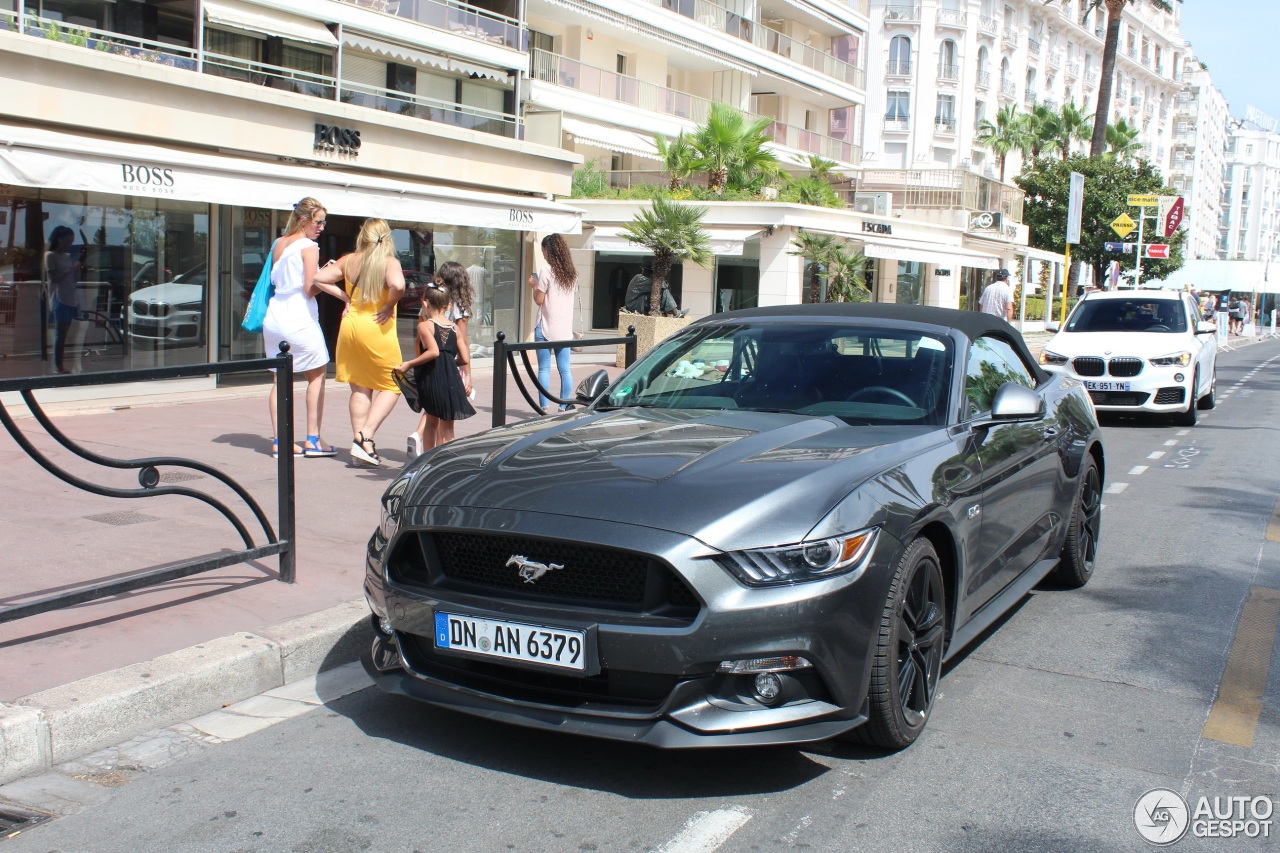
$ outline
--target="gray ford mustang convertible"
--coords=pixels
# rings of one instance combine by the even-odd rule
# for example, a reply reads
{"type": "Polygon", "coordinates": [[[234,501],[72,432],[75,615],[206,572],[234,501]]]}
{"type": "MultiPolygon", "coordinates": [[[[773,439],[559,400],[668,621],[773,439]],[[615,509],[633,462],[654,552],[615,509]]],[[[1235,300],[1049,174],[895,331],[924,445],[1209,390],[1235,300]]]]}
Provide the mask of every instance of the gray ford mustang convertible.
{"type": "Polygon", "coordinates": [[[798,743],[847,734],[878,747],[901,749],[919,737],[932,710],[942,665],[1046,578],[1061,588],[1087,583],[1097,554],[1104,458],[1092,403],[1078,380],[1041,373],[1018,334],[1003,321],[976,313],[882,303],[756,308],[705,318],[658,345],[610,384],[604,371],[586,379],[577,391],[586,407],[456,440],[414,461],[384,494],[382,522],[369,543],[365,589],[378,635],[364,664],[382,689],[467,713],[531,727],[672,747],[798,743]]]}

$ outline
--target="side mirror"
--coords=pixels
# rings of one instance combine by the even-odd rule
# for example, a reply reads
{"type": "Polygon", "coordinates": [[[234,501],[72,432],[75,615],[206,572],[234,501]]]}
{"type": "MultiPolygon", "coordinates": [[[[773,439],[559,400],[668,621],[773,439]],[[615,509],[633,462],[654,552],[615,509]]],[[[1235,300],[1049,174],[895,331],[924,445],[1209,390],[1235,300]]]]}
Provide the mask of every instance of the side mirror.
{"type": "Polygon", "coordinates": [[[1196,323],[1196,328],[1195,335],[1216,334],[1217,328],[1216,324],[1202,321],[1196,323]]]}
{"type": "Polygon", "coordinates": [[[1045,327],[1046,331],[1053,332],[1059,331],[1060,327],[1060,322],[1055,320],[1051,320],[1046,322],[1045,327]]]}
{"type": "Polygon", "coordinates": [[[589,405],[601,396],[607,388],[610,381],[608,371],[601,369],[584,379],[576,389],[576,399],[583,404],[589,405]]]}
{"type": "Polygon", "coordinates": [[[1044,401],[1036,391],[1014,382],[1006,382],[998,389],[992,404],[991,419],[995,422],[1011,422],[1033,420],[1042,416],[1045,410],[1044,401]]]}

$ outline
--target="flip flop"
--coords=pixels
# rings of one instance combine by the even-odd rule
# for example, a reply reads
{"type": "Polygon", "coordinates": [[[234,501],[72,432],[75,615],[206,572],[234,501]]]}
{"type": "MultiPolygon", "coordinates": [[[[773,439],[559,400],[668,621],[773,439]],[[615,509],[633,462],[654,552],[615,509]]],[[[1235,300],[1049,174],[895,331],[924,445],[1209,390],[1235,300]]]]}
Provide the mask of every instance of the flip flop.
{"type": "Polygon", "coordinates": [[[330,445],[326,447],[321,441],[319,435],[309,435],[306,439],[301,455],[308,458],[325,457],[332,457],[337,455],[337,449],[330,445]]]}

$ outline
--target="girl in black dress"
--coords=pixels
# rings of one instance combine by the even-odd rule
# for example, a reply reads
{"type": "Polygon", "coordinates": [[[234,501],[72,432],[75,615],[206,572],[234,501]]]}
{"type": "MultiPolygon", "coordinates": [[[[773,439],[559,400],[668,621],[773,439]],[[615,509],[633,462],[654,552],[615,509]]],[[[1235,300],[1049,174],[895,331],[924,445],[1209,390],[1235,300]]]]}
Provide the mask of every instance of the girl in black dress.
{"type": "Polygon", "coordinates": [[[424,310],[420,312],[417,333],[420,354],[413,360],[401,363],[395,370],[404,374],[411,368],[416,368],[416,379],[422,411],[432,420],[434,428],[434,447],[454,439],[454,421],[473,416],[477,412],[470,403],[464,381],[459,371],[469,366],[469,354],[460,348],[458,332],[447,316],[451,301],[449,290],[432,281],[424,292],[424,310]]]}

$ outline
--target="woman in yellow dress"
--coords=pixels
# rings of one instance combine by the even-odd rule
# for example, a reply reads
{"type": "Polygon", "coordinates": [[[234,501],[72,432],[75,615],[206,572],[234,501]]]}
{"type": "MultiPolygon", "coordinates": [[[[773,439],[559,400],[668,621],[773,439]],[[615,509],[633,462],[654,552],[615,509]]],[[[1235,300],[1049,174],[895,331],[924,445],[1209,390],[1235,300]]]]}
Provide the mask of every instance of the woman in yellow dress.
{"type": "Polygon", "coordinates": [[[353,439],[350,453],[353,465],[375,467],[381,464],[374,440],[377,430],[396,405],[401,394],[392,377],[392,370],[403,361],[395,321],[396,305],[404,294],[405,281],[389,226],[382,219],[368,219],[361,225],[355,251],[317,273],[316,282],[332,284],[342,280],[351,302],[343,315],[336,348],[336,380],[348,383],[351,389],[350,411],[353,439]]]}

